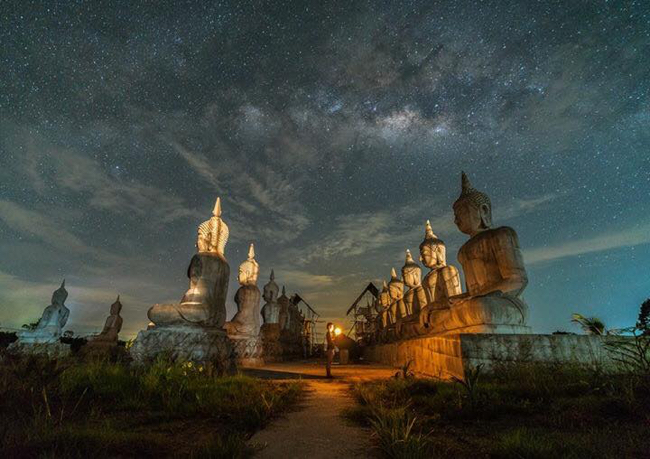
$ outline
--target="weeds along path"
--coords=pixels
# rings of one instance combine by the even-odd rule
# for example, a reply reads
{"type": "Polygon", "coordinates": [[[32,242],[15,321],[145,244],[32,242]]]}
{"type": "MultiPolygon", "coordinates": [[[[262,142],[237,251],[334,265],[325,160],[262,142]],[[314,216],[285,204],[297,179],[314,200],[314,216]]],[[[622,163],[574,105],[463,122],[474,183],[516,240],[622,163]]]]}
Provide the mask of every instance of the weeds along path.
{"type": "Polygon", "coordinates": [[[350,395],[349,385],[356,381],[391,377],[395,370],[383,367],[359,365],[333,366],[333,373],[335,378],[331,380],[323,379],[324,367],[316,362],[290,363],[268,365],[260,369],[245,370],[246,374],[263,378],[278,379],[288,379],[301,378],[306,384],[306,395],[297,410],[289,413],[252,437],[249,444],[263,448],[254,457],[265,458],[314,458],[338,458],[371,457],[369,453],[372,447],[370,430],[356,426],[350,421],[343,418],[342,413],[346,408],[352,407],[357,403],[350,395]]]}

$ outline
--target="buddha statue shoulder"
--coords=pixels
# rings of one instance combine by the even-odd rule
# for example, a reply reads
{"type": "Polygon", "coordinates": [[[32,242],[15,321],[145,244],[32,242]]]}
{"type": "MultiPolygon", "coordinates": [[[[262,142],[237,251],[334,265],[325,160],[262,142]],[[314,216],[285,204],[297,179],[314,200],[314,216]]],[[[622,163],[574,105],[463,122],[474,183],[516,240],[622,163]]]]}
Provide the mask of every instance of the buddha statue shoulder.
{"type": "Polygon", "coordinates": [[[261,295],[257,283],[259,271],[259,265],[255,259],[254,245],[252,243],[249,248],[248,257],[240,266],[238,276],[238,280],[240,287],[237,291],[234,299],[237,306],[237,312],[231,321],[226,323],[226,329],[229,336],[241,335],[250,336],[256,336],[259,334],[260,326],[259,318],[260,314],[260,299],[261,295]]]}
{"type": "Polygon", "coordinates": [[[459,273],[456,267],[446,263],[446,248],[445,243],[434,234],[430,222],[426,221],[425,237],[420,246],[420,259],[425,266],[430,270],[424,278],[422,283],[426,296],[426,302],[430,307],[443,306],[448,306],[448,299],[462,293],[459,273]]]}
{"type": "Polygon", "coordinates": [[[226,316],[226,309],[225,305],[227,294],[230,271],[224,252],[229,235],[228,227],[222,219],[221,199],[217,198],[211,218],[199,226],[196,245],[198,252],[192,257],[187,272],[189,280],[189,287],[179,304],[156,304],[148,310],[148,318],[158,327],[186,325],[222,328],[225,322],[226,316]]]}
{"type": "Polygon", "coordinates": [[[117,343],[118,339],[118,335],[122,328],[123,322],[123,318],[119,315],[123,307],[118,294],[117,300],[110,306],[110,314],[106,320],[103,330],[96,336],[91,339],[92,342],[112,342],[117,343]]]}
{"type": "Polygon", "coordinates": [[[275,281],[274,271],[271,269],[270,281],[263,287],[263,298],[265,303],[261,311],[263,318],[265,324],[277,324],[279,321],[279,307],[277,300],[279,292],[279,288],[275,281]]]}
{"type": "Polygon", "coordinates": [[[58,341],[61,335],[62,330],[68,320],[70,311],[64,304],[68,296],[68,293],[65,287],[65,280],[63,280],[61,286],[53,292],[50,305],[45,308],[39,321],[35,329],[29,330],[19,331],[18,335],[20,342],[26,342],[41,343],[58,341]]]}
{"type": "Polygon", "coordinates": [[[464,271],[467,292],[450,298],[453,319],[460,328],[467,327],[473,330],[516,333],[528,331],[526,324],[528,308],[521,295],[527,284],[528,280],[517,235],[513,229],[508,227],[492,228],[492,211],[490,199],[486,194],[473,188],[467,176],[462,173],[462,193],[453,206],[456,224],[460,231],[471,237],[459,250],[458,259],[464,271]]]}

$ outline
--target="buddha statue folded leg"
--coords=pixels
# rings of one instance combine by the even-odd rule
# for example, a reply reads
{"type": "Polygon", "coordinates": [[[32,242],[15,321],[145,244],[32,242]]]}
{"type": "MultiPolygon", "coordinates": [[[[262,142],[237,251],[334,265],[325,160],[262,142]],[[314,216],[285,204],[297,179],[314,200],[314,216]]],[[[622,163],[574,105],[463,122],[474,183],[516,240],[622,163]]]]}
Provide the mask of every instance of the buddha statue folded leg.
{"type": "Polygon", "coordinates": [[[493,293],[488,295],[473,297],[460,303],[452,304],[449,310],[449,319],[444,325],[444,329],[448,330],[469,331],[474,333],[499,331],[516,333],[527,330],[526,324],[528,312],[528,307],[522,299],[506,295],[493,293]]]}

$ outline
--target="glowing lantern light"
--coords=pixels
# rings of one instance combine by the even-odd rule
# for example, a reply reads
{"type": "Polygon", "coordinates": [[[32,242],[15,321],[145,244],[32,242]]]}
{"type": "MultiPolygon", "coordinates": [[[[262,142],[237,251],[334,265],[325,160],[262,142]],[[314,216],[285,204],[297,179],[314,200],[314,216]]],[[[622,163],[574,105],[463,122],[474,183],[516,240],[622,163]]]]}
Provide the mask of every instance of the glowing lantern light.
{"type": "Polygon", "coordinates": [[[342,332],[342,330],[338,327],[336,327],[334,331],[335,335],[337,336],[341,334],[342,332]]]}

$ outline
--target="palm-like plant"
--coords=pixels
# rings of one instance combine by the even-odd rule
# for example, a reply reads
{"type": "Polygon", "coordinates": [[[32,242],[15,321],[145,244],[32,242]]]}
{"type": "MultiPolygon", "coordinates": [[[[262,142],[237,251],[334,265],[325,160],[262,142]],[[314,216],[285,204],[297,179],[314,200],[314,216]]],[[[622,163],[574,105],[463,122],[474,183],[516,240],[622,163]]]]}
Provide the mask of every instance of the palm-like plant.
{"type": "Polygon", "coordinates": [[[607,331],[604,322],[600,319],[596,317],[586,317],[578,313],[573,313],[572,316],[571,322],[578,324],[582,328],[585,333],[592,335],[603,335],[607,334],[607,331]]]}

